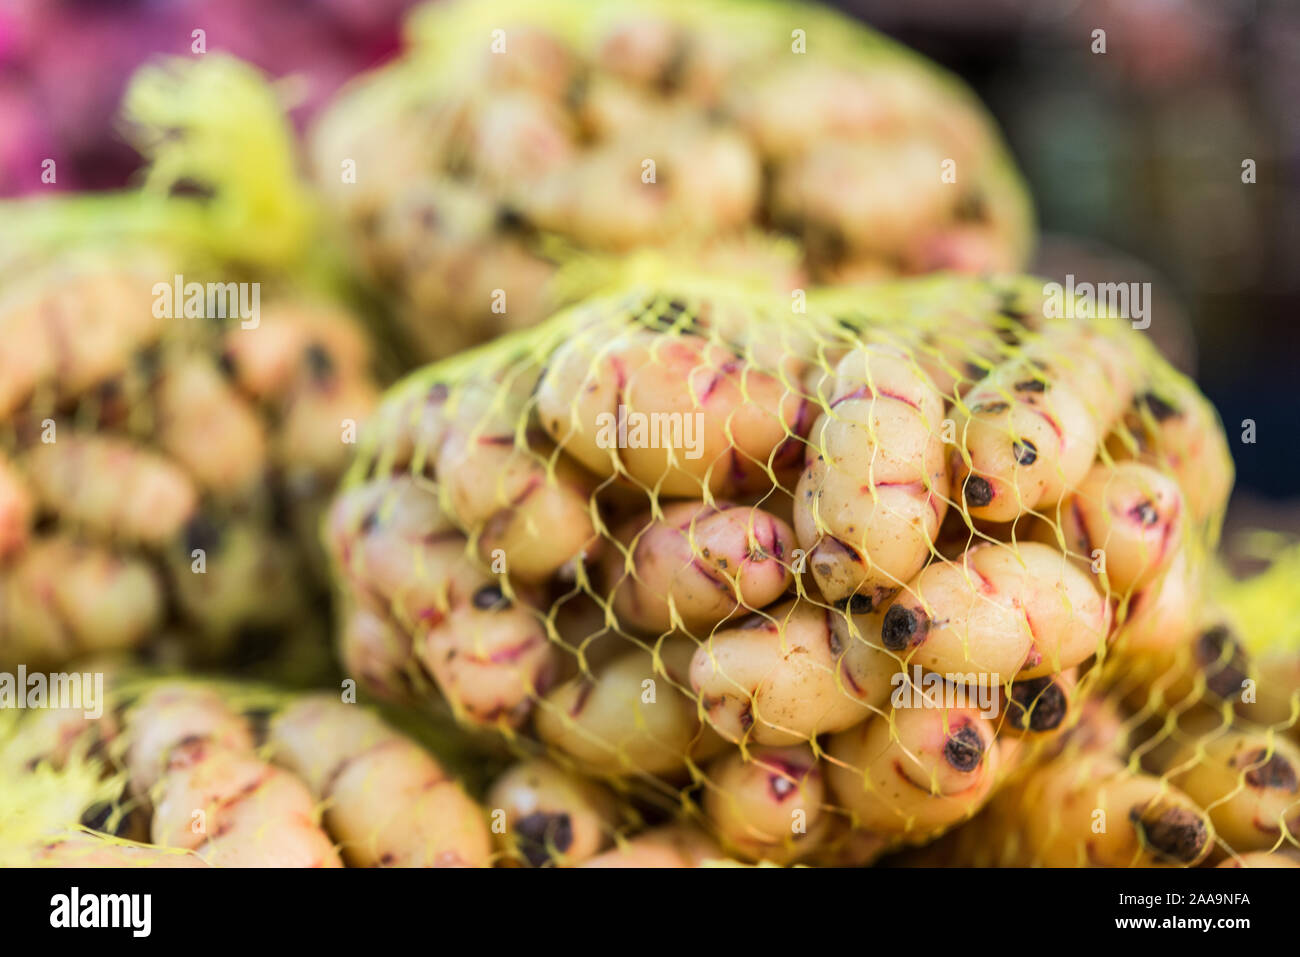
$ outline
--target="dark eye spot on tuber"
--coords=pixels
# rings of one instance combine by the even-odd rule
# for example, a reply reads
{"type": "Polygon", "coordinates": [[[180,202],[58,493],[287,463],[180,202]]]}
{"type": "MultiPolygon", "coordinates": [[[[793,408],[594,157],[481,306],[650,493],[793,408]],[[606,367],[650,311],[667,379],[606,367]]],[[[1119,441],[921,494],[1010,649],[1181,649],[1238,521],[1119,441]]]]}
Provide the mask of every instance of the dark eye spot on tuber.
{"type": "Polygon", "coordinates": [[[912,645],[920,644],[929,630],[929,618],[921,611],[911,609],[901,605],[894,605],[885,615],[882,625],[882,645],[892,651],[900,651],[912,645]]]}
{"type": "Polygon", "coordinates": [[[963,493],[966,501],[970,506],[977,507],[987,506],[993,501],[994,495],[993,489],[990,483],[982,477],[971,475],[967,479],[964,485],[963,493]]]}
{"type": "Polygon", "coordinates": [[[1144,813],[1139,806],[1130,811],[1130,819],[1146,843],[1161,857],[1182,863],[1190,863],[1199,857],[1208,840],[1208,832],[1204,821],[1196,814],[1187,808],[1171,807],[1144,813]]]}
{"type": "Polygon", "coordinates": [[[967,726],[955,732],[948,737],[944,749],[944,758],[953,768],[964,773],[972,772],[980,765],[984,752],[984,744],[978,733],[974,728],[967,726]]]}
{"type": "Polygon", "coordinates": [[[520,836],[521,851],[531,866],[539,867],[551,861],[551,848],[561,853],[567,852],[573,842],[573,831],[571,817],[566,813],[535,812],[521,819],[517,826],[520,836]]]}
{"type": "Polygon", "coordinates": [[[847,599],[845,607],[852,614],[865,614],[870,613],[873,609],[874,605],[873,596],[855,593],[847,599]]]}
{"type": "Polygon", "coordinates": [[[1042,393],[1046,391],[1046,383],[1038,379],[1029,379],[1015,383],[1014,388],[1016,392],[1025,392],[1042,393]]]}
{"type": "Polygon", "coordinates": [[[1048,677],[1013,683],[1010,695],[1012,705],[1008,710],[1008,720],[1016,727],[1022,730],[1028,729],[1037,732],[1048,731],[1057,728],[1065,717],[1067,706],[1066,697],[1063,690],[1048,677]]]}
{"type": "Polygon", "coordinates": [[[1275,753],[1265,761],[1265,752],[1261,750],[1249,756],[1246,765],[1256,765],[1244,774],[1246,783],[1253,788],[1281,790],[1289,794],[1297,789],[1297,773],[1293,765],[1284,757],[1275,753]]]}
{"type": "Polygon", "coordinates": [[[1149,501],[1143,501],[1132,507],[1129,511],[1129,515],[1143,526],[1148,527],[1155,525],[1158,520],[1158,514],[1153,504],[1149,501]]]}
{"type": "Polygon", "coordinates": [[[1016,440],[1013,444],[1013,452],[1016,462],[1021,465],[1031,465],[1037,460],[1037,450],[1035,445],[1029,440],[1016,440]]]}
{"type": "Polygon", "coordinates": [[[482,610],[493,610],[503,605],[505,601],[503,592],[500,586],[496,584],[489,584],[481,587],[473,593],[472,602],[475,608],[482,610]]]}

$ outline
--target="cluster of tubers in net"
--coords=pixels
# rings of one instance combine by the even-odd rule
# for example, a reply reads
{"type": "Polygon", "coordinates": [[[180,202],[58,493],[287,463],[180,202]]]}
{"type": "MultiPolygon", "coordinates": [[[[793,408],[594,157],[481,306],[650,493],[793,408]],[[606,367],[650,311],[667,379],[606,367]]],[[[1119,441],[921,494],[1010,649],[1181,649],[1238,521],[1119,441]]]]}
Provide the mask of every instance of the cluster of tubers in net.
{"type": "Polygon", "coordinates": [[[51,666],[83,654],[131,649],[170,633],[199,633],[203,640],[182,642],[197,660],[238,652],[243,639],[304,619],[313,590],[302,583],[322,573],[315,552],[317,515],[348,459],[346,422],[360,423],[377,401],[368,342],[346,314],[299,297],[272,295],[255,321],[170,317],[158,305],[157,283],[171,284],[174,268],[164,257],[148,250],[73,259],[8,285],[0,307],[0,333],[7,344],[0,354],[0,665],[51,666]]]}
{"type": "Polygon", "coordinates": [[[265,702],[192,681],[165,678],[125,693],[109,692],[115,706],[95,720],[82,711],[51,709],[31,713],[1,744],[6,773],[58,775],[73,767],[94,769],[110,785],[105,798],[74,809],[80,820],[57,821],[18,848],[0,847],[25,865],[78,867],[457,867],[577,864],[594,867],[692,866],[727,855],[700,827],[667,823],[624,839],[629,821],[615,793],[602,784],[582,779],[539,757],[517,761],[500,773],[479,802],[427,750],[366,709],[325,694],[276,695],[265,702]]]}
{"type": "Polygon", "coordinates": [[[348,670],[379,694],[410,701],[437,689],[461,721],[529,735],[583,774],[691,789],[704,818],[729,852],[746,859],[810,860],[854,834],[863,857],[893,843],[924,841],[976,812],[1026,756],[1021,741],[1051,735],[1077,722],[1074,684],[1100,661],[1155,661],[1148,649],[1163,641],[1168,662],[1197,641],[1192,608],[1171,597],[1215,533],[1232,474],[1214,410],[1118,320],[1048,321],[1033,281],[938,279],[814,297],[795,322],[760,303],[714,291],[640,288],[583,303],[523,339],[415,374],[382,403],[325,530],[342,597],[342,651],[348,670]],[[690,422],[677,444],[610,441],[610,422],[690,422]]]}
{"type": "Polygon", "coordinates": [[[397,296],[409,332],[426,357],[443,356],[505,330],[533,325],[555,300],[555,238],[583,256],[603,256],[649,246],[677,250],[694,265],[768,278],[781,290],[803,285],[803,274],[839,281],[947,269],[975,272],[1022,266],[1031,229],[1027,201],[992,124],[955,80],[857,25],[823,10],[803,10],[804,26],[819,35],[818,56],[790,55],[788,26],[780,16],[738,3],[713,5],[708,16],[691,17],[680,6],[646,3],[640,11],[586,1],[547,9],[548,27],[513,5],[452,3],[424,12],[423,34],[431,43],[353,84],[318,121],[310,151],[321,189],[343,218],[365,272],[397,296]],[[798,240],[773,243],[772,226],[798,240]]]}
{"type": "Polygon", "coordinates": [[[1054,741],[1043,756],[998,791],[978,815],[924,848],[904,854],[899,862],[921,866],[1178,867],[1300,867],[1300,752],[1293,713],[1273,724],[1270,702],[1300,702],[1300,687],[1293,677],[1263,666],[1257,673],[1264,699],[1252,705],[1214,691],[1224,677],[1240,678],[1240,656],[1209,662],[1191,646],[1169,674],[1169,685],[1181,685],[1183,692],[1171,699],[1160,686],[1129,678],[1088,696],[1080,704],[1081,720],[1054,741]],[[1139,700],[1132,692],[1141,688],[1150,698],[1139,700]]]}

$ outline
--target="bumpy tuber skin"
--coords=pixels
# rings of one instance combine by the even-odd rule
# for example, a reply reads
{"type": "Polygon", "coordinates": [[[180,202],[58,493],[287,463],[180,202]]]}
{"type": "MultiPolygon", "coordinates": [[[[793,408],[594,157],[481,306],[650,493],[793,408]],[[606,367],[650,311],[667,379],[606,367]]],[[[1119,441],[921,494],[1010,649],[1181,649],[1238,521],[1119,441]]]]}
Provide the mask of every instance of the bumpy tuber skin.
{"type": "Polygon", "coordinates": [[[815,851],[825,838],[829,821],[824,815],[825,782],[812,747],[800,745],[785,748],[755,747],[747,756],[736,750],[715,759],[706,769],[705,812],[723,843],[745,859],[788,863],[815,851]]]}
{"type": "Polygon", "coordinates": [[[754,368],[724,347],[694,334],[670,336],[634,330],[610,338],[607,326],[578,332],[556,350],[538,389],[537,412],[544,427],[561,449],[600,477],[624,476],[644,488],[666,496],[729,497],[759,484],[769,485],[769,469],[781,467],[781,449],[790,437],[802,434],[810,423],[805,402],[772,375],[754,368]],[[619,435],[618,423],[626,422],[626,439],[619,435]]]}
{"type": "Polygon", "coordinates": [[[124,438],[60,432],[56,441],[36,446],[23,459],[24,470],[42,508],[84,528],[99,537],[158,546],[172,541],[197,508],[198,492],[189,476],[169,460],[124,438]]]}
{"type": "Polygon", "coordinates": [[[1087,474],[1096,453],[1099,426],[1079,391],[1062,375],[1054,375],[1030,359],[1011,360],[993,369],[953,410],[958,446],[951,456],[952,485],[973,517],[994,522],[1009,522],[1023,513],[1054,504],[1087,474]]]}
{"type": "Polygon", "coordinates": [[[546,759],[535,758],[522,761],[508,768],[491,786],[486,799],[487,806],[493,813],[504,812],[504,831],[498,838],[501,849],[510,859],[535,867],[549,865],[568,866],[586,861],[602,851],[610,842],[617,816],[614,795],[605,787],[562,769],[546,759]]]}
{"type": "Polygon", "coordinates": [[[192,851],[179,848],[166,848],[93,836],[87,833],[47,842],[33,853],[32,864],[39,867],[74,868],[103,868],[126,869],[137,867],[160,868],[199,868],[208,866],[204,859],[192,851]]]}
{"type": "Polygon", "coordinates": [[[1121,617],[1117,616],[1117,627],[1111,652],[1135,663],[1148,655],[1167,654],[1190,641],[1197,624],[1198,595],[1203,585],[1203,568],[1182,548],[1173,556],[1168,569],[1151,583],[1130,597],[1121,617]]]}
{"type": "Polygon", "coordinates": [[[491,858],[491,841],[482,810],[429,754],[363,709],[321,695],[301,699],[271,719],[270,740],[273,760],[297,773],[325,808],[325,826],[339,843],[344,859],[352,866],[417,867],[485,866],[491,858]]]}
{"type": "Polygon", "coordinates": [[[854,814],[857,827],[920,841],[977,812],[991,792],[997,775],[999,760],[993,724],[974,709],[931,707],[899,709],[829,738],[827,745],[827,779],[835,799],[854,814]]]}
{"type": "Polygon", "coordinates": [[[915,246],[919,238],[936,235],[955,220],[961,193],[932,172],[941,167],[946,157],[941,147],[917,139],[888,142],[828,142],[781,167],[773,188],[773,211],[776,222],[807,231],[807,240],[815,249],[821,236],[834,235],[844,243],[850,255],[879,257],[885,260],[915,246]]]}
{"type": "Polygon", "coordinates": [[[542,582],[596,543],[589,497],[588,477],[574,465],[553,455],[539,436],[534,448],[523,445],[515,431],[523,415],[522,406],[501,403],[495,391],[478,383],[457,394],[447,409],[448,428],[435,459],[442,508],[460,529],[474,532],[479,556],[486,565],[503,555],[509,576],[523,583],[542,582]]]}
{"type": "Polygon", "coordinates": [[[690,657],[695,645],[688,639],[671,639],[660,646],[657,658],[639,648],[625,653],[592,674],[582,674],[549,692],[535,713],[534,726],[538,737],[546,744],[560,750],[591,774],[672,774],[686,767],[690,760],[714,754],[720,742],[701,727],[695,703],[678,688],[686,687],[690,657]]]}
{"type": "Polygon", "coordinates": [[[815,583],[827,599],[857,612],[878,609],[925,565],[947,508],[948,476],[941,433],[944,401],[925,373],[908,360],[901,351],[870,344],[851,352],[838,363],[827,411],[812,425],[806,465],[795,492],[795,526],[815,583]]]}
{"type": "Polygon", "coordinates": [[[725,232],[751,221],[758,203],[762,171],[748,144],[737,133],[701,121],[698,117],[651,112],[644,128],[627,127],[571,163],[545,172],[530,189],[519,191],[516,201],[524,216],[540,229],[568,235],[588,247],[624,252],[637,246],[671,241],[677,235],[705,235],[725,232]],[[637,170],[653,152],[656,180],[652,188],[626,170],[637,170]]]}
{"type": "Polygon", "coordinates": [[[581,866],[591,868],[692,868],[701,866],[705,862],[726,860],[725,854],[708,835],[696,828],[686,825],[670,825],[651,830],[619,843],[619,846],[587,860],[581,866]]]}
{"type": "Polygon", "coordinates": [[[403,630],[393,625],[386,615],[359,605],[339,609],[339,651],[346,674],[355,676],[378,696],[389,701],[401,701],[410,695],[410,682],[406,671],[413,659],[410,636],[403,630]]]}
{"type": "Polygon", "coordinates": [[[1183,542],[1183,497],[1176,482],[1147,465],[1124,461],[1113,466],[1097,463],[1072,494],[1063,499],[1060,510],[1061,529],[1068,549],[1090,564],[1097,549],[1105,555],[1105,579],[1112,595],[1124,595],[1145,587],[1170,566],[1183,542]]]}
{"type": "MultiPolygon", "coordinates": [[[[467,542],[442,514],[435,491],[427,482],[406,476],[374,482],[344,494],[336,502],[330,516],[327,538],[336,563],[367,602],[368,609],[412,637],[412,649],[457,713],[473,722],[520,724],[526,719],[535,698],[548,688],[555,671],[555,652],[539,619],[508,596],[499,581],[481,570],[466,557],[467,542]]],[[[391,657],[383,653],[376,664],[388,683],[396,679],[391,657]]]]}
{"type": "Polygon", "coordinates": [[[763,608],[781,596],[792,581],[790,558],[794,548],[794,533],[786,523],[761,509],[719,502],[712,505],[701,503],[676,503],[666,506],[658,519],[646,514],[629,521],[614,536],[624,547],[607,549],[603,563],[606,585],[613,593],[614,610],[622,626],[659,634],[673,629],[676,618],[694,637],[703,637],[732,615],[763,608]]]}
{"type": "Polygon", "coordinates": [[[166,599],[163,584],[154,569],[140,559],[123,557],[102,548],[57,535],[35,539],[9,567],[0,571],[0,664],[26,663],[29,667],[64,661],[73,655],[124,650],[137,646],[156,631],[164,617],[166,599]]]}
{"type": "Polygon", "coordinates": [[[990,685],[1039,677],[1078,665],[1103,647],[1110,630],[1110,608],[1088,575],[1055,550],[1039,543],[1021,542],[1013,548],[997,543],[982,543],[969,549],[957,563],[936,563],[927,567],[890,605],[882,619],[881,645],[913,664],[939,673],[965,676],[964,682],[990,685]]]}
{"type": "Polygon", "coordinates": [[[183,467],[203,490],[219,497],[248,494],[262,478],[267,462],[267,435],[254,409],[223,376],[213,359],[201,354],[177,355],[165,357],[156,391],[157,423],[157,443],[164,452],[183,467]]]}
{"type": "Polygon", "coordinates": [[[106,268],[67,267],[40,277],[30,291],[16,288],[9,300],[0,305],[0,340],[7,344],[0,356],[0,419],[24,406],[38,389],[52,386],[58,399],[66,400],[126,372],[136,354],[159,338],[168,320],[154,314],[152,284],[172,272],[164,265],[147,257],[128,270],[119,264],[106,268]]]}
{"type": "Polygon", "coordinates": [[[252,751],[254,746],[251,730],[246,720],[232,710],[216,691],[178,682],[160,685],[149,690],[131,707],[126,716],[128,739],[125,763],[133,791],[139,798],[147,798],[164,772],[170,751],[187,739],[211,741],[232,751],[252,751]]]}
{"type": "Polygon", "coordinates": [[[1300,839],[1300,749],[1287,740],[1264,734],[1233,731],[1184,746],[1169,768],[1171,780],[1208,812],[1219,837],[1235,852],[1264,851],[1300,839]]]}
{"type": "Polygon", "coordinates": [[[179,847],[191,850],[216,867],[342,867],[341,862],[328,836],[315,823],[315,801],[301,781],[286,772],[270,766],[249,753],[224,748],[207,740],[185,741],[171,751],[153,798],[152,840],[162,847],[179,847]]]}
{"type": "Polygon", "coordinates": [[[1188,867],[1202,862],[1212,849],[1215,831],[1208,817],[1184,792],[1157,777],[1125,769],[1117,759],[1095,754],[1073,761],[1068,754],[1033,772],[1026,784],[1021,801],[1023,832],[1029,862],[1048,867],[1188,867]],[[1105,830],[1098,826],[1103,813],[1105,830]]]}
{"type": "Polygon", "coordinates": [[[11,462],[0,453],[0,563],[19,552],[26,545],[34,512],[34,500],[30,490],[11,462]]]}
{"type": "Polygon", "coordinates": [[[1181,488],[1190,519],[1193,523],[1216,522],[1226,506],[1234,476],[1232,460],[1220,422],[1213,408],[1188,382],[1180,381],[1166,383],[1138,395],[1124,417],[1124,428],[1108,437],[1107,448],[1115,458],[1137,458],[1173,475],[1181,488]]]}
{"type": "Polygon", "coordinates": [[[291,482],[308,484],[321,476],[334,477],[347,463],[351,446],[343,440],[342,431],[346,422],[361,423],[368,419],[379,397],[370,375],[371,349],[363,333],[351,317],[334,309],[308,302],[293,301],[275,303],[264,310],[260,324],[254,329],[230,328],[224,338],[220,361],[238,391],[269,410],[276,424],[267,454],[291,482]]]}
{"type": "Polygon", "coordinates": [[[272,867],[336,867],[342,864],[330,840],[316,824],[313,798],[300,780],[256,758],[252,733],[246,719],[232,710],[215,691],[178,683],[156,686],[131,707],[125,717],[126,763],[133,792],[153,805],[152,840],[159,845],[193,850],[204,860],[217,866],[272,867]]]}
{"type": "Polygon", "coordinates": [[[842,730],[867,719],[888,700],[892,677],[899,667],[897,659],[869,643],[870,637],[860,629],[878,627],[878,617],[864,616],[852,627],[840,613],[809,601],[793,601],[771,608],[735,626],[715,633],[695,651],[690,667],[690,680],[710,725],[727,741],[782,745],[806,741],[820,734],[842,730]]]}

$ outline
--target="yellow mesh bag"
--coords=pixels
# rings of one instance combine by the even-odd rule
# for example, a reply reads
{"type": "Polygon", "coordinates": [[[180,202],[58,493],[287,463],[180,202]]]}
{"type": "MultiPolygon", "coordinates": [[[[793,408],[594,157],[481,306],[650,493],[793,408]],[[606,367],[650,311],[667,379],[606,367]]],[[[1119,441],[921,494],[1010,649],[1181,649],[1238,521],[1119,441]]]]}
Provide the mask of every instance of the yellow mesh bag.
{"type": "Polygon", "coordinates": [[[51,667],[82,654],[148,646],[164,660],[236,664],[303,681],[331,672],[321,645],[324,571],[316,543],[319,512],[347,461],[350,439],[377,398],[370,340],[339,300],[327,251],[311,242],[318,213],[293,174],[292,134],[272,88],[251,67],[213,55],[192,63],[167,61],[140,71],[128,92],[123,113],[149,164],[139,188],[118,193],[11,202],[0,206],[6,229],[0,244],[0,587],[0,669],[51,667]]]}
{"type": "Polygon", "coordinates": [[[1217,567],[1208,571],[1210,602],[1200,604],[1180,589],[1176,604],[1181,618],[1166,617],[1168,637],[1161,648],[1143,644],[1141,655],[1124,654],[1099,672],[1079,725],[996,794],[980,814],[931,845],[898,858],[899,862],[927,866],[1201,866],[1300,868],[1300,646],[1292,626],[1297,547],[1257,533],[1246,550],[1267,562],[1266,571],[1236,580],[1217,567]]]}
{"type": "Polygon", "coordinates": [[[411,18],[406,55],[354,83],[317,122],[310,147],[317,180],[344,222],[363,271],[391,294],[402,326],[424,358],[440,357],[500,333],[534,324],[599,276],[612,254],[654,246],[680,261],[755,277],[783,291],[804,284],[804,276],[837,282],[942,269],[1009,270],[1023,267],[1033,233],[1028,199],[993,124],[968,89],[923,59],[841,14],[807,4],[729,0],[564,0],[542,4],[512,0],[461,0],[424,6],[411,18]],[[577,260],[577,273],[557,281],[556,271],[577,260]]]}
{"type": "Polygon", "coordinates": [[[456,762],[468,763],[453,742],[413,738],[372,711],[323,694],[293,695],[264,686],[141,676],[96,661],[83,675],[109,679],[100,692],[66,707],[0,711],[0,767],[7,784],[0,802],[0,866],[194,867],[482,866],[495,858],[490,819],[462,784],[456,762]]]}
{"type": "MultiPolygon", "coordinates": [[[[945,276],[783,296],[714,280],[660,276],[569,307],[548,322],[414,374],[391,389],[375,415],[324,529],[340,595],[342,654],[348,671],[381,697],[451,714],[482,743],[497,738],[526,760],[541,752],[571,774],[626,790],[651,823],[665,816],[712,837],[739,860],[847,864],[934,839],[1024,788],[1031,806],[1055,808],[1032,858],[1048,864],[1198,863],[1237,846],[1214,830],[1212,802],[1194,781],[1141,769],[1138,749],[1173,743],[1179,722],[1196,747],[1196,713],[1227,714],[1252,663],[1203,587],[1233,472],[1214,409],[1122,319],[1037,279],[945,276]],[[1076,808],[1109,810],[1116,826],[1089,862],[1076,808]],[[1062,752],[1077,781],[1023,777],[1062,752]],[[1089,752],[1093,777],[1074,756],[1089,752]]],[[[633,837],[614,856],[651,853],[633,837]]]]}

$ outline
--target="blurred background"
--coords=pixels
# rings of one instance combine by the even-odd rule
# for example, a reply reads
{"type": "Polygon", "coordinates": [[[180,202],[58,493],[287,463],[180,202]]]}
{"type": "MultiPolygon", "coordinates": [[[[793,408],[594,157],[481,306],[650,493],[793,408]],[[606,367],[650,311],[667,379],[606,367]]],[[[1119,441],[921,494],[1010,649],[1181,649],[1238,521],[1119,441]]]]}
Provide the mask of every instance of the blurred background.
{"type": "MultiPolygon", "coordinates": [[[[836,5],[947,66],[976,88],[1000,123],[1031,185],[1043,234],[1036,270],[1057,279],[1152,283],[1151,333],[1174,362],[1195,376],[1223,415],[1239,473],[1230,525],[1254,524],[1300,532],[1300,329],[1300,267],[1300,1],[1287,0],[842,0],[836,5]],[[1246,418],[1256,423],[1256,444],[1240,441],[1246,418]],[[1243,183],[1243,162],[1253,160],[1255,183],[1243,183]]],[[[156,53],[189,53],[198,29],[208,50],[227,50],[286,80],[300,127],[352,74],[383,62],[399,48],[401,19],[412,0],[0,0],[0,197],[45,190],[102,189],[127,183],[139,160],[116,132],[116,108],[127,78],[137,65],[156,53]],[[45,157],[57,160],[57,182],[40,182],[45,157]]]]}

